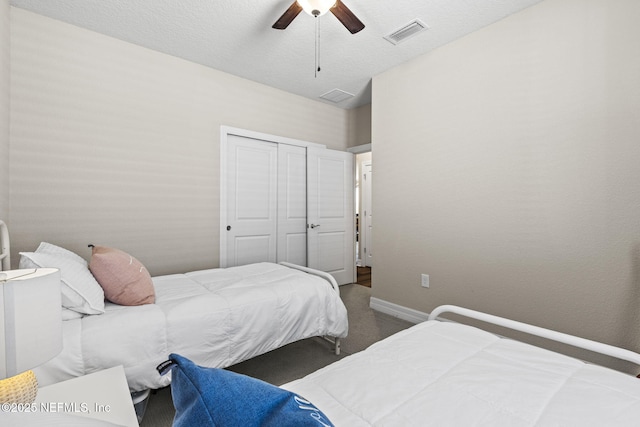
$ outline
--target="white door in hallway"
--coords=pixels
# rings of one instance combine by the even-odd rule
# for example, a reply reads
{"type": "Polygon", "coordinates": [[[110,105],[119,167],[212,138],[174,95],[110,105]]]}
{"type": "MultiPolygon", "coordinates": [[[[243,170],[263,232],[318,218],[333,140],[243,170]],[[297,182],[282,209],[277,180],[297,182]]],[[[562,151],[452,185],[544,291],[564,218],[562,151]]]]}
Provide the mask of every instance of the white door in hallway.
{"type": "Polygon", "coordinates": [[[361,188],[362,194],[362,217],[360,225],[360,244],[363,245],[363,256],[362,262],[363,266],[372,267],[373,265],[372,236],[373,232],[372,197],[372,163],[363,163],[362,170],[361,188]]]}
{"type": "Polygon", "coordinates": [[[308,147],[307,152],[307,250],[309,267],[330,273],[339,284],[355,283],[354,210],[354,155],[346,152],[308,147]]]}

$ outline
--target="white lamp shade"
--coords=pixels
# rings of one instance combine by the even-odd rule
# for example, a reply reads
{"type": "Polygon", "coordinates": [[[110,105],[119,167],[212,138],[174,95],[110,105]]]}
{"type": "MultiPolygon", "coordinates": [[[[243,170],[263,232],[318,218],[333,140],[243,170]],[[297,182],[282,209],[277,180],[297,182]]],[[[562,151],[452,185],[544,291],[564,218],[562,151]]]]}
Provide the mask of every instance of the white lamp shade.
{"type": "Polygon", "coordinates": [[[305,12],[313,16],[320,16],[325,14],[336,2],[336,0],[298,0],[298,4],[302,7],[305,12]]]}
{"type": "Polygon", "coordinates": [[[40,365],[57,355],[62,349],[62,329],[61,306],[60,273],[58,269],[49,268],[25,270],[11,270],[0,273],[0,336],[0,379],[8,378],[40,365]]]}

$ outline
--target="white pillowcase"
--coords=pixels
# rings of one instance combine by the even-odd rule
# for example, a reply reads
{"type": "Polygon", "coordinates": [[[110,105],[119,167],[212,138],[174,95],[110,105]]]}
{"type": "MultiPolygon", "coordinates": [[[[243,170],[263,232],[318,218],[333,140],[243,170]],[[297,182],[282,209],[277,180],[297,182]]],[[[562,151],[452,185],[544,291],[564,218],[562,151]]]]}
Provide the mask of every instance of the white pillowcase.
{"type": "Polygon", "coordinates": [[[21,257],[19,265],[20,269],[37,268],[59,268],[61,275],[61,298],[63,307],[84,314],[104,314],[104,292],[89,270],[87,262],[76,254],[63,248],[43,242],[35,252],[20,252],[21,257]]]}
{"type": "Polygon", "coordinates": [[[38,248],[36,249],[35,253],[46,253],[70,259],[75,261],[85,266],[89,266],[86,260],[75,253],[64,248],[45,242],[41,242],[38,248]]]}

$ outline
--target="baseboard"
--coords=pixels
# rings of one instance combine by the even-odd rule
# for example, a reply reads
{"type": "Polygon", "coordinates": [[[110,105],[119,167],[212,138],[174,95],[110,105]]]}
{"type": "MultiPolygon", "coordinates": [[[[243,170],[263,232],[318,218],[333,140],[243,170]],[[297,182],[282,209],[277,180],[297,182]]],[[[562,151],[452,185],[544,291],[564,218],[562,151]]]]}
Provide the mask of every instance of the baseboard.
{"type": "Polygon", "coordinates": [[[370,301],[370,308],[375,310],[401,319],[416,324],[428,320],[428,314],[420,311],[409,308],[383,300],[371,296],[370,301]]]}

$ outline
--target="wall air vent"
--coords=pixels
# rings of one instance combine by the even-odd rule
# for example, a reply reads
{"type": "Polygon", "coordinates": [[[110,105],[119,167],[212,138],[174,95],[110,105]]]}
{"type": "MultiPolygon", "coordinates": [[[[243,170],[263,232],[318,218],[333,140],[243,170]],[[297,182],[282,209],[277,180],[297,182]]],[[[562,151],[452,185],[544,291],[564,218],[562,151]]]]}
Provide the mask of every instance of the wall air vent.
{"type": "Polygon", "coordinates": [[[339,89],[334,89],[320,96],[320,98],[329,101],[333,103],[339,103],[343,101],[353,97],[354,95],[339,89]]]}
{"type": "Polygon", "coordinates": [[[427,25],[418,19],[414,20],[384,37],[384,39],[395,45],[396,45],[421,32],[429,28],[427,25]]]}

